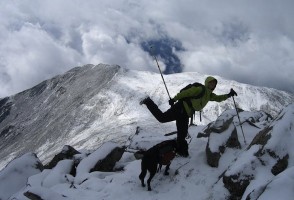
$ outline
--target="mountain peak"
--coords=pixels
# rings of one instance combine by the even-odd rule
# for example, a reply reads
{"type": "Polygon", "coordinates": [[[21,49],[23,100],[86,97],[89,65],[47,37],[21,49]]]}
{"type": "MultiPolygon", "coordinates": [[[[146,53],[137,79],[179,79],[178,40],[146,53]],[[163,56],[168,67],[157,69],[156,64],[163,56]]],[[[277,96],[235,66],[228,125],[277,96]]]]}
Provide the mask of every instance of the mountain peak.
{"type": "MultiPolygon", "coordinates": [[[[1,139],[0,150],[0,169],[15,157],[27,152],[37,152],[38,156],[42,161],[46,161],[59,151],[66,144],[78,148],[94,148],[107,141],[114,141],[123,144],[131,133],[135,132],[137,127],[151,127],[150,131],[157,133],[163,127],[167,132],[176,130],[174,123],[160,124],[138,103],[142,97],[149,96],[157,103],[162,110],[168,109],[168,96],[159,74],[143,71],[127,70],[116,65],[99,64],[99,65],[88,65],[74,68],[62,75],[58,75],[18,94],[0,100],[0,135],[1,139]]],[[[262,88],[239,83],[218,77],[218,85],[215,91],[216,94],[227,94],[232,87],[239,94],[236,98],[237,106],[247,111],[262,110],[275,117],[284,106],[294,101],[294,95],[285,92],[267,88],[262,88]]],[[[203,83],[207,76],[197,73],[181,73],[165,75],[165,80],[170,93],[173,96],[188,83],[199,82],[203,83]]],[[[199,121],[199,113],[196,113],[196,124],[203,125],[215,120],[224,110],[235,108],[231,99],[221,103],[210,102],[203,111],[202,122],[199,121]]]]}

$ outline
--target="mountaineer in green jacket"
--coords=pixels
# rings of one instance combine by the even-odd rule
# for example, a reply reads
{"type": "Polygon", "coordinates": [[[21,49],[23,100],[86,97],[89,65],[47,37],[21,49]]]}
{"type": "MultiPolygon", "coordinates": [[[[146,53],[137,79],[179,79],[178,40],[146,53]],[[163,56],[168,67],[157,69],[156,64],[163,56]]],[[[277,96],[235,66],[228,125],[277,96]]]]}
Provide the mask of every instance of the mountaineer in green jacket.
{"type": "Polygon", "coordinates": [[[171,106],[172,107],[165,112],[162,112],[154,102],[148,97],[144,98],[140,103],[140,105],[145,104],[149,110],[158,121],[162,123],[176,121],[177,131],[178,154],[186,158],[189,155],[188,150],[188,145],[185,139],[188,133],[189,119],[195,111],[201,111],[206,105],[209,101],[213,101],[220,102],[225,100],[232,96],[236,96],[237,94],[232,88],[230,93],[222,95],[217,95],[213,93],[213,91],[217,84],[217,80],[213,77],[210,76],[206,78],[204,87],[200,84],[196,85],[192,85],[187,88],[182,90],[173,98],[168,101],[171,106]]]}

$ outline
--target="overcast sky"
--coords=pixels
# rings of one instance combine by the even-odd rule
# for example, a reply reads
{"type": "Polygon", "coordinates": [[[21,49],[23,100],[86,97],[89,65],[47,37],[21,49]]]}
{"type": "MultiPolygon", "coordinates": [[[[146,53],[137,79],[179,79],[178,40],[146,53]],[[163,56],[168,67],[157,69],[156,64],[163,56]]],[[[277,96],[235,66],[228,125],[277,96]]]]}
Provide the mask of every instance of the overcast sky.
{"type": "MultiPolygon", "coordinates": [[[[44,80],[65,72],[74,67],[89,64],[117,64],[126,68],[138,70],[158,71],[156,64],[152,58],[142,47],[142,43],[154,40],[158,41],[167,39],[181,45],[181,49],[172,48],[174,54],[179,60],[182,66],[181,71],[196,71],[204,74],[217,75],[245,83],[276,88],[294,93],[294,0],[249,0],[245,1],[231,0],[186,0],[182,1],[174,0],[80,0],[0,0],[0,97],[11,95],[29,88],[44,80]]],[[[165,69],[164,58],[159,58],[161,67],[165,69]]],[[[170,46],[174,47],[171,41],[170,46]]]]}

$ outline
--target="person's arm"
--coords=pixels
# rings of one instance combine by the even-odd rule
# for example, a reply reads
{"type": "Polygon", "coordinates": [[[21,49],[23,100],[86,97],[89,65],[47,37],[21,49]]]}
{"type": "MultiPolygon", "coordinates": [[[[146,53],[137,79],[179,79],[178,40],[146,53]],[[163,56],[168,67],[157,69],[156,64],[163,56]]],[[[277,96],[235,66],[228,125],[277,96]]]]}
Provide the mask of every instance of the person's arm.
{"type": "Polygon", "coordinates": [[[233,96],[237,96],[237,93],[232,89],[231,88],[230,93],[222,95],[217,95],[213,93],[212,93],[210,97],[210,101],[214,101],[219,102],[223,101],[233,96]]]}
{"type": "Polygon", "coordinates": [[[228,99],[229,97],[229,95],[227,94],[221,95],[217,95],[213,93],[212,93],[210,97],[210,101],[222,102],[223,101],[228,99]]]}

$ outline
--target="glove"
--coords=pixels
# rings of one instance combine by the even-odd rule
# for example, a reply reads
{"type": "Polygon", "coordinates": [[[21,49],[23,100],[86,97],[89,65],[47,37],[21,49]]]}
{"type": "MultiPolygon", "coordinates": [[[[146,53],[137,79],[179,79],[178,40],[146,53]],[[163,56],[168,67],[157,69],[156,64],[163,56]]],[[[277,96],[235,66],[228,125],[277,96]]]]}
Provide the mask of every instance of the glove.
{"type": "Polygon", "coordinates": [[[231,87],[230,93],[228,93],[228,97],[237,96],[237,94],[231,87]]]}
{"type": "Polygon", "coordinates": [[[169,105],[172,106],[174,105],[175,101],[176,100],[170,99],[169,101],[169,105]]]}

